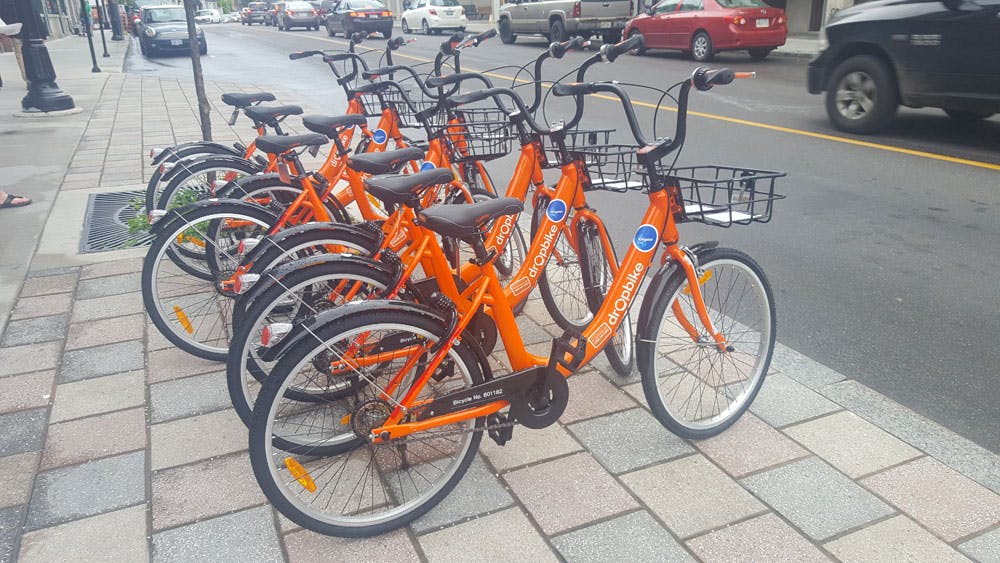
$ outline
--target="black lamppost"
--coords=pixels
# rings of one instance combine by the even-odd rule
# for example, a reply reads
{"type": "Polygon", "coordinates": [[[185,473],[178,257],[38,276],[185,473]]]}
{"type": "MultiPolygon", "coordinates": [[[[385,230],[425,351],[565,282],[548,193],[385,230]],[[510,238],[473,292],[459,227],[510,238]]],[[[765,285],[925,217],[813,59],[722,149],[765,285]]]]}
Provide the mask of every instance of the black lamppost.
{"type": "Polygon", "coordinates": [[[112,31],[111,41],[120,41],[124,40],[123,33],[123,27],[121,17],[120,18],[118,3],[114,0],[107,0],[107,4],[109,12],[108,17],[109,17],[112,31]]]}
{"type": "Polygon", "coordinates": [[[47,112],[69,110],[75,107],[72,97],[61,90],[55,82],[56,75],[49,54],[42,38],[43,29],[39,14],[35,10],[32,0],[16,0],[17,14],[22,14],[23,23],[21,32],[22,50],[28,87],[28,91],[22,100],[22,108],[25,112],[34,111],[47,112]]]}

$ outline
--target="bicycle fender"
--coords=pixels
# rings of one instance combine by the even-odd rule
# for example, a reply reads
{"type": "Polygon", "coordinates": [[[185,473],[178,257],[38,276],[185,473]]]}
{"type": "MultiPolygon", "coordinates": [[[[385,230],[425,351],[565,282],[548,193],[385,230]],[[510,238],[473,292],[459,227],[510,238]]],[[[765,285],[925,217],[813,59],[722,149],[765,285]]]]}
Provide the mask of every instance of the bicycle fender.
{"type": "Polygon", "coordinates": [[[208,141],[192,141],[179,144],[172,147],[166,148],[152,160],[151,165],[154,166],[168,160],[172,160],[176,153],[191,150],[220,151],[201,154],[213,154],[238,156],[242,157],[243,153],[240,152],[234,147],[216,142],[208,141]]]}
{"type": "MultiPolygon", "coordinates": [[[[653,357],[651,347],[655,347],[658,326],[654,326],[652,317],[660,300],[670,298],[666,293],[667,282],[675,272],[679,270],[679,265],[672,259],[659,268],[652,278],[642,301],[637,321],[636,338],[636,352],[637,366],[642,374],[652,366],[646,365],[648,359],[653,357]]],[[[712,241],[696,244],[689,248],[696,256],[705,251],[718,246],[718,242],[712,241]]]]}
{"type": "MultiPolygon", "coordinates": [[[[219,155],[213,155],[210,161],[226,164],[243,164],[247,165],[249,173],[255,174],[263,170],[263,169],[257,162],[245,159],[241,156],[219,155]]],[[[188,169],[184,166],[179,164],[161,176],[161,182],[168,182],[182,172],[188,169]]],[[[206,161],[195,155],[191,159],[190,164],[206,161]]]]}
{"type": "Polygon", "coordinates": [[[208,208],[226,206],[238,211],[244,210],[257,213],[263,212],[269,218],[272,224],[277,221],[278,217],[273,211],[257,204],[240,200],[211,198],[191,203],[168,211],[166,215],[151,226],[150,232],[157,236],[172,226],[185,220],[187,215],[198,210],[208,208]]]}
{"type": "Polygon", "coordinates": [[[373,246],[377,246],[381,241],[378,235],[366,229],[361,228],[355,225],[348,225],[337,223],[308,223],[284,229],[268,237],[269,243],[263,241],[247,253],[242,260],[243,264],[251,263],[257,260],[266,252],[275,246],[284,248],[294,246],[291,242],[297,237],[319,231],[329,233],[334,236],[338,233],[347,233],[362,236],[371,241],[373,246]]]}
{"type": "Polygon", "coordinates": [[[267,187],[277,184],[286,185],[280,179],[279,173],[263,173],[261,174],[255,174],[251,176],[245,176],[229,182],[215,193],[220,197],[232,197],[228,194],[238,186],[242,189],[247,190],[255,189],[259,186],[267,187]]]}

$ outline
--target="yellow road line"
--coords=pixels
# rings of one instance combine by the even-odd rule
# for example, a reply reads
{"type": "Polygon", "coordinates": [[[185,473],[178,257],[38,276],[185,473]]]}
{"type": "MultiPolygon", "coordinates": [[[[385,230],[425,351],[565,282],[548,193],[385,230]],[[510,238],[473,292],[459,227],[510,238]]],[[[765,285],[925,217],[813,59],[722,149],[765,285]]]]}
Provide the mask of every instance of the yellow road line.
{"type": "MultiPolygon", "coordinates": [[[[991,170],[1000,171],[1000,164],[991,163],[949,156],[941,154],[899,147],[838,136],[769,124],[760,122],[689,110],[689,115],[735,124],[778,132],[884,151],[991,170]]],[[[676,108],[668,106],[657,106],[657,104],[633,100],[633,105],[654,109],[658,108],[675,112],[676,108]]],[[[490,77],[526,83],[530,81],[500,74],[488,72],[483,74],[490,77]]],[[[434,60],[421,57],[395,52],[393,57],[400,57],[421,62],[430,62],[434,60]]],[[[592,93],[591,97],[619,102],[617,97],[592,93]]],[[[315,39],[345,46],[349,44],[344,41],[312,37],[315,39]]],[[[546,88],[551,88],[549,84],[542,84],[546,88]]],[[[370,51],[380,50],[364,47],[370,51]]]]}

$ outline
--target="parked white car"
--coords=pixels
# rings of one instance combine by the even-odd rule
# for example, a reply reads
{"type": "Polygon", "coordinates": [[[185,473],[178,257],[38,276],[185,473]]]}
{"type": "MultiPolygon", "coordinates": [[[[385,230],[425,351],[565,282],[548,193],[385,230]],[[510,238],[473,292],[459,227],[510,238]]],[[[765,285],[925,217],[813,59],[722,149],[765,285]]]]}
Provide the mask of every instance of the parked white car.
{"type": "Polygon", "coordinates": [[[219,10],[215,9],[204,9],[196,12],[195,18],[195,22],[204,24],[211,23],[221,23],[221,14],[219,10]]]}
{"type": "Polygon", "coordinates": [[[410,0],[410,7],[404,11],[401,17],[401,26],[404,33],[409,33],[418,30],[425,34],[435,33],[440,34],[444,31],[464,31],[468,21],[463,8],[457,0],[410,0]]]}

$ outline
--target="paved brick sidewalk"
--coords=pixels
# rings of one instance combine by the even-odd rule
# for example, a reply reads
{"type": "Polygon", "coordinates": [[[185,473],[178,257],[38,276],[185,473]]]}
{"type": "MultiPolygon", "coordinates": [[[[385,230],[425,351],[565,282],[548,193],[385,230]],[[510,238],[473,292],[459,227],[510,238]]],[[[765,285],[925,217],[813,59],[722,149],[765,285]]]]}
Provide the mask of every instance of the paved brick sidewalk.
{"type": "MultiPolygon", "coordinates": [[[[849,379],[779,345],[771,374],[749,414],[722,436],[701,442],[681,441],[662,428],[647,411],[637,377],[624,380],[611,375],[602,361],[570,380],[571,404],[558,424],[542,431],[515,429],[514,440],[502,449],[487,439],[468,475],[444,502],[409,528],[366,541],[329,538],[298,529],[273,511],[254,482],[246,456],[246,432],[229,404],[221,365],[195,359],[171,347],[147,321],[138,289],[142,250],[79,256],[68,239],[79,194],[137,188],[145,179],[141,151],[149,146],[194,138],[197,131],[189,85],[121,74],[109,79],[78,148],[0,344],[0,561],[145,561],[405,561],[514,560],[535,561],[826,560],[999,561],[1000,553],[1000,458],[849,379]]],[[[530,343],[542,348],[556,331],[538,300],[531,301],[520,321],[530,343]]],[[[219,107],[217,135],[228,139],[244,132],[223,126],[219,107]]],[[[213,100],[228,85],[211,85],[213,100]]]]}

